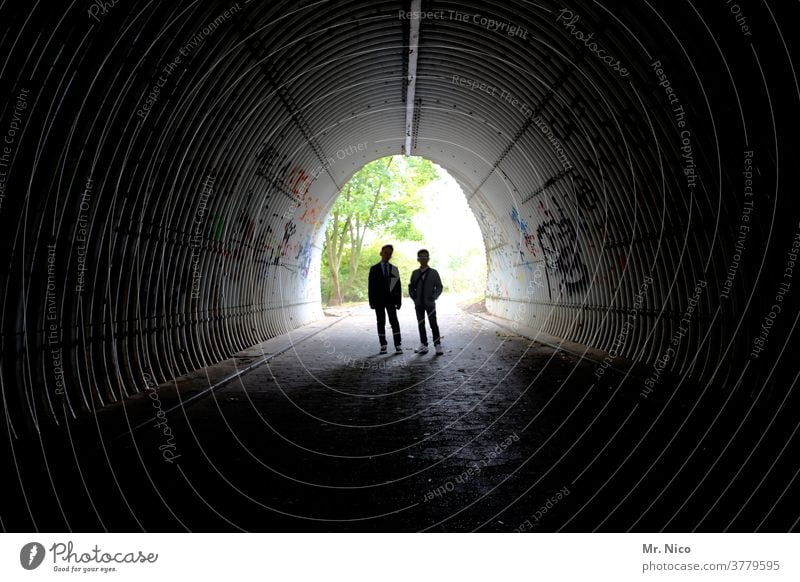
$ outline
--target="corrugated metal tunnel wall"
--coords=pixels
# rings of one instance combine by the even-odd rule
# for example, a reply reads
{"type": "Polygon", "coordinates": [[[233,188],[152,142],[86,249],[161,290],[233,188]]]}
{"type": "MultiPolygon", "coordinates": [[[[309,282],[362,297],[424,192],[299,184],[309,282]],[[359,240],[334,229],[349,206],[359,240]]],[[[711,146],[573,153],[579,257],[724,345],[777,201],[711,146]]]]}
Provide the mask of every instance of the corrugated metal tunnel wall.
{"type": "Polygon", "coordinates": [[[747,248],[772,245],[773,219],[782,217],[777,168],[793,165],[781,145],[789,129],[782,113],[798,103],[796,82],[778,96],[768,85],[789,78],[790,50],[779,30],[786,6],[742,4],[747,20],[724,5],[697,6],[687,3],[502,3],[423,1],[423,15],[409,15],[409,2],[82,2],[59,8],[19,3],[3,4],[2,207],[2,393],[13,432],[72,413],[120,399],[144,387],[143,373],[163,382],[320,317],[319,264],[323,223],[342,185],[363,164],[392,153],[426,156],[455,175],[482,228],[489,262],[488,311],[578,343],[706,378],[750,349],[748,342],[730,340],[746,306],[757,300],[765,263],[738,261],[741,223],[748,221],[747,248]],[[415,76],[409,84],[409,37],[416,20],[420,32],[415,76]],[[409,111],[411,152],[404,152],[409,111]],[[761,31],[754,46],[748,27],[761,31]]]}

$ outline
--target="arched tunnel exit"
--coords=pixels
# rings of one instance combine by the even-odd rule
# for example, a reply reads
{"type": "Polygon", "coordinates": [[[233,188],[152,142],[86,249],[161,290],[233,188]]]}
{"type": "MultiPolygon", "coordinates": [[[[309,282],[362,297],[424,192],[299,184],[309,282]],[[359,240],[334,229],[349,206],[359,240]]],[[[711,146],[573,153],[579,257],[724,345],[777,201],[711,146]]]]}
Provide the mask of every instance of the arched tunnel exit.
{"type": "MultiPolygon", "coordinates": [[[[677,2],[609,3],[394,1],[97,3],[52,10],[15,3],[3,4],[0,187],[2,330],[3,455],[14,488],[1,514],[4,528],[15,530],[388,530],[488,531],[624,530],[793,530],[797,525],[796,393],[797,254],[800,244],[797,203],[796,43],[788,33],[797,6],[778,3],[700,6],[677,2]],[[342,186],[367,162],[395,154],[423,156],[455,177],[479,223],[488,260],[485,312],[443,311],[448,350],[442,358],[403,356],[376,360],[374,318],[368,311],[333,318],[322,313],[319,266],[325,220],[342,186]]],[[[403,333],[414,341],[413,313],[404,307],[403,333]]]]}

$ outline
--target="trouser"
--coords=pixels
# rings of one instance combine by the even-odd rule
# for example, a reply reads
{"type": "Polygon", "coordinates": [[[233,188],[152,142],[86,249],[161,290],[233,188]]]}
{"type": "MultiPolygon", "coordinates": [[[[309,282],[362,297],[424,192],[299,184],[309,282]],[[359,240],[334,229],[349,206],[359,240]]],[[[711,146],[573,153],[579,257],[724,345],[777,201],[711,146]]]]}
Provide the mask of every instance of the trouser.
{"type": "Polygon", "coordinates": [[[419,306],[415,305],[416,315],[418,321],[420,341],[422,345],[427,346],[428,342],[425,323],[425,315],[427,311],[428,319],[433,337],[434,345],[440,345],[440,334],[436,314],[435,304],[430,306],[419,306]]]}
{"type": "Polygon", "coordinates": [[[395,306],[389,305],[382,306],[378,305],[375,309],[377,320],[377,328],[379,337],[379,341],[381,346],[387,345],[385,329],[386,319],[387,314],[393,334],[394,346],[401,346],[401,336],[399,323],[395,306]]]}

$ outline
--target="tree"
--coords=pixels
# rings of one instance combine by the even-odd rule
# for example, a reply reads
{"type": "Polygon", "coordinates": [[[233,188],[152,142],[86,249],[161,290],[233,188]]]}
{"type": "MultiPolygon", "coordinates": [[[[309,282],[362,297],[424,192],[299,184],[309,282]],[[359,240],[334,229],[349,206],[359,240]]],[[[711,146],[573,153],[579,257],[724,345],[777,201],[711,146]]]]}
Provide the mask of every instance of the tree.
{"type": "Polygon", "coordinates": [[[437,170],[430,161],[414,157],[395,156],[374,161],[366,165],[353,176],[344,187],[332,210],[326,225],[324,259],[330,281],[329,304],[338,306],[346,295],[357,283],[366,284],[360,279],[359,264],[368,231],[378,235],[388,235],[397,240],[421,240],[421,234],[414,225],[413,218],[422,208],[424,204],[418,192],[420,188],[438,178],[437,170]]]}

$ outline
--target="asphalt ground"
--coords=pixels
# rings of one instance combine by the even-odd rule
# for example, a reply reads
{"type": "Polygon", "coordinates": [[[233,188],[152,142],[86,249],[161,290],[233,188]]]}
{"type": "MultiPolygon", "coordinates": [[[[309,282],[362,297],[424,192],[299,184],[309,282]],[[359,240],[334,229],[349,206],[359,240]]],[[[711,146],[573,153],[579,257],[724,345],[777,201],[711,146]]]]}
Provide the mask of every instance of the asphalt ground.
{"type": "Polygon", "coordinates": [[[445,354],[415,354],[418,339],[414,314],[408,303],[400,312],[404,353],[380,355],[373,313],[365,306],[340,311],[308,326],[256,346],[223,363],[157,387],[81,419],[5,445],[6,486],[0,523],[5,531],[366,531],[503,532],[526,531],[787,531],[797,517],[791,499],[797,492],[796,472],[784,462],[793,451],[768,449],[785,445],[793,418],[762,419],[746,397],[732,399],[722,386],[702,386],[666,373],[648,398],[641,397],[645,370],[619,360],[601,374],[602,356],[481,313],[470,313],[444,300],[438,309],[445,354]]]}

